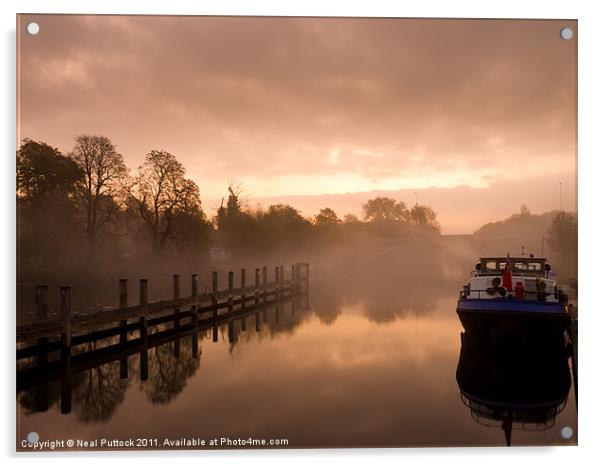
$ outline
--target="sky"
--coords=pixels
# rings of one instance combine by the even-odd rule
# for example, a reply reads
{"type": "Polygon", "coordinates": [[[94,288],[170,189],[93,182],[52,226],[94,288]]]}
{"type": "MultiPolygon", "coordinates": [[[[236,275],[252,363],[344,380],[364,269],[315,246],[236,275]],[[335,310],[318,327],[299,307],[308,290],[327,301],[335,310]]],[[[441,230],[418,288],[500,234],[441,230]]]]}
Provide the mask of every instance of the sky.
{"type": "Polygon", "coordinates": [[[562,41],[559,31],[568,26],[577,32],[577,21],[210,17],[21,15],[18,19],[18,137],[43,141],[67,153],[73,146],[73,136],[84,133],[107,135],[116,145],[133,173],[151,149],[168,150],[180,160],[199,187],[205,210],[212,216],[230,182],[241,183],[250,204],[289,200],[306,215],[315,215],[318,207],[332,201],[338,214],[361,213],[361,204],[375,193],[391,193],[411,205],[417,200],[438,210],[444,233],[470,233],[482,224],[516,212],[523,202],[538,212],[557,208],[576,209],[576,38],[562,41]],[[24,27],[33,20],[41,25],[38,35],[28,35],[24,27]],[[501,207],[491,211],[491,198],[498,200],[501,207]]]}

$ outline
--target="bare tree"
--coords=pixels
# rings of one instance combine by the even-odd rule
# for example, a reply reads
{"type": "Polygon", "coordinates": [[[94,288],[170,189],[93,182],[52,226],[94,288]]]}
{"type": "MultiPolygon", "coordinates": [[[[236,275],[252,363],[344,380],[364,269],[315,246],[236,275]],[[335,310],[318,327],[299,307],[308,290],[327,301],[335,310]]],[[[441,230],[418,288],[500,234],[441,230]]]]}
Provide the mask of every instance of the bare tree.
{"type": "Polygon", "coordinates": [[[174,220],[178,214],[200,210],[200,200],[198,187],[192,180],[185,178],[185,170],[182,164],[173,155],[165,151],[153,150],[146,155],[144,164],[139,167],[138,173],[129,189],[129,194],[146,226],[151,240],[154,253],[162,253],[174,232],[174,220]]]}
{"type": "Polygon", "coordinates": [[[78,186],[78,198],[83,208],[85,228],[89,249],[93,251],[99,235],[106,232],[106,228],[114,218],[119,209],[119,204],[115,201],[123,187],[123,181],[128,173],[122,155],[118,153],[115,145],[106,137],[102,136],[82,134],[75,137],[75,145],[70,157],[76,162],[83,172],[84,176],[78,186]]]}

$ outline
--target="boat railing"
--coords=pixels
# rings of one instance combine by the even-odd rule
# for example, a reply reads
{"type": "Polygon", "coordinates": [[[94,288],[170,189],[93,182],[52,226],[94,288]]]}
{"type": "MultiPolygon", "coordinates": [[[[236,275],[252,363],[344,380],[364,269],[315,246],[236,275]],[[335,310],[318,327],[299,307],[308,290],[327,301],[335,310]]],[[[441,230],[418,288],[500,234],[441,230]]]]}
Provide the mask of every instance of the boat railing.
{"type": "MultiPolygon", "coordinates": [[[[500,298],[516,300],[521,301],[546,301],[548,296],[554,295],[555,299],[559,297],[554,293],[535,291],[531,291],[523,290],[523,298],[518,298],[514,295],[497,296],[500,298]]],[[[476,298],[480,299],[483,297],[491,298],[496,296],[488,293],[487,290],[481,290],[467,289],[466,288],[460,291],[460,299],[474,298],[476,293],[476,298]]]]}

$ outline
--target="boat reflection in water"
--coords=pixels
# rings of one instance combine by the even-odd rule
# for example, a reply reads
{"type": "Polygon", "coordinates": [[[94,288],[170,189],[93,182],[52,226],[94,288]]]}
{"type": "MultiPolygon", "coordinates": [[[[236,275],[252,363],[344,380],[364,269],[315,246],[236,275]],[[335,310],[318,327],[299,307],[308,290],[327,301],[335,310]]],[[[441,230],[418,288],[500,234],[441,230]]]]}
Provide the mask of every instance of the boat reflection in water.
{"type": "Polygon", "coordinates": [[[505,434],[507,446],[511,445],[512,430],[551,430],[557,416],[565,408],[571,385],[571,374],[568,363],[570,348],[563,334],[540,336],[510,335],[496,335],[494,339],[489,334],[465,332],[461,334],[462,343],[456,375],[462,400],[470,410],[471,415],[475,421],[485,426],[501,428],[505,434]]]}

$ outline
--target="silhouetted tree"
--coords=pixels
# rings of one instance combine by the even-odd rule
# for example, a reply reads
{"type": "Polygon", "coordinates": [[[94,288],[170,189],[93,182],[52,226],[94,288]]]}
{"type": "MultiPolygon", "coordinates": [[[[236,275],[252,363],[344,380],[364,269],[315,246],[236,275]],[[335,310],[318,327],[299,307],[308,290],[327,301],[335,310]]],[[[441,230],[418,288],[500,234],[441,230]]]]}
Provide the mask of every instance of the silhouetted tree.
{"type": "Polygon", "coordinates": [[[123,187],[123,182],[127,173],[122,154],[118,153],[116,147],[107,137],[95,135],[82,134],[75,137],[75,145],[71,157],[83,171],[84,177],[78,184],[78,197],[83,210],[85,230],[90,251],[94,251],[99,235],[107,232],[106,228],[115,217],[119,210],[119,206],[115,199],[123,187]]]}
{"type": "Polygon", "coordinates": [[[558,254],[558,258],[560,259],[559,270],[565,278],[571,277],[575,277],[577,272],[577,252],[578,230],[577,223],[575,217],[569,213],[560,210],[554,217],[548,232],[547,241],[552,251],[558,254]]]}
{"type": "Polygon", "coordinates": [[[346,214],[343,219],[344,223],[348,223],[347,224],[360,222],[359,218],[355,215],[353,214],[346,214]]]}
{"type": "Polygon", "coordinates": [[[378,197],[368,200],[363,206],[364,216],[365,220],[370,221],[396,220],[401,221],[408,221],[409,215],[406,205],[402,202],[398,202],[391,198],[385,197],[378,197]]]}
{"type": "Polygon", "coordinates": [[[58,259],[71,247],[73,247],[77,236],[77,209],[74,199],[77,184],[83,179],[83,174],[76,163],[61,154],[59,150],[44,143],[25,139],[17,152],[17,231],[20,274],[38,274],[46,267],[53,267],[58,259]]]}
{"type": "Polygon", "coordinates": [[[328,226],[337,225],[341,223],[341,221],[338,217],[336,213],[330,208],[325,208],[320,210],[319,214],[315,218],[315,222],[316,226],[328,226]]]}
{"type": "Polygon", "coordinates": [[[410,219],[414,225],[434,230],[435,231],[440,231],[440,226],[437,220],[437,215],[435,211],[429,206],[420,205],[416,204],[410,211],[410,219]]]}
{"type": "Polygon", "coordinates": [[[45,143],[24,139],[17,153],[17,194],[28,199],[38,198],[44,196],[71,196],[75,191],[77,183],[83,179],[83,172],[74,161],[66,157],[57,149],[50,146],[45,143]]]}
{"type": "Polygon", "coordinates": [[[138,174],[129,188],[129,195],[134,202],[149,235],[153,251],[157,254],[163,252],[174,234],[175,220],[184,213],[201,212],[201,204],[198,187],[193,181],[185,177],[185,168],[173,155],[165,151],[153,150],[146,155],[144,164],[139,167],[138,174]]]}

